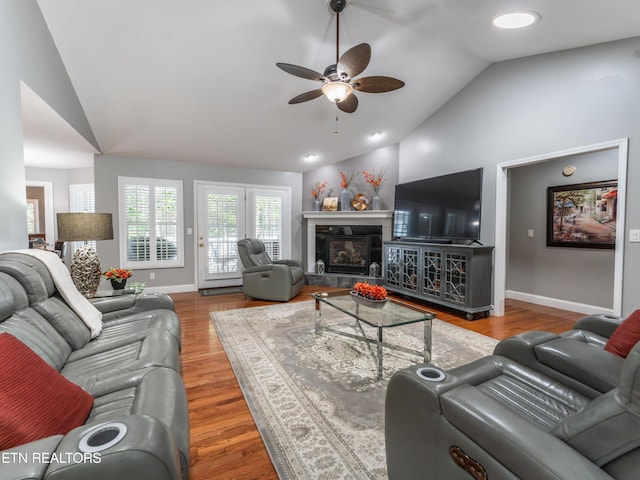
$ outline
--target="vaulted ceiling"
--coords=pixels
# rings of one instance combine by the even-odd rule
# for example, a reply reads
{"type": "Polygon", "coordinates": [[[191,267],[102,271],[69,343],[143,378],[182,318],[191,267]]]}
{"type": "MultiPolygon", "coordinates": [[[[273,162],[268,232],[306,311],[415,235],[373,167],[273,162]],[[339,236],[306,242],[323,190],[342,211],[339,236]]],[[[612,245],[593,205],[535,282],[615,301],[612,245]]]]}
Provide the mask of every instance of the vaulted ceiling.
{"type": "Polygon", "coordinates": [[[37,0],[100,147],[103,153],[233,166],[303,172],[400,141],[492,62],[593,44],[640,35],[640,3],[636,0],[350,0],[340,17],[340,53],[363,41],[372,45],[372,60],[362,75],[389,75],[407,82],[403,89],[381,94],[358,93],[360,104],[355,114],[341,113],[325,97],[292,106],[287,103],[294,96],[319,87],[319,83],[286,74],[275,66],[276,62],[292,63],[322,72],[326,66],[335,62],[335,16],[326,0],[250,0],[224,2],[208,0],[37,0]],[[499,30],[490,23],[496,14],[519,9],[535,11],[542,17],[538,23],[524,30],[499,30]],[[371,139],[372,132],[383,133],[376,142],[371,139]],[[304,158],[311,153],[317,156],[313,163],[304,158]]]}

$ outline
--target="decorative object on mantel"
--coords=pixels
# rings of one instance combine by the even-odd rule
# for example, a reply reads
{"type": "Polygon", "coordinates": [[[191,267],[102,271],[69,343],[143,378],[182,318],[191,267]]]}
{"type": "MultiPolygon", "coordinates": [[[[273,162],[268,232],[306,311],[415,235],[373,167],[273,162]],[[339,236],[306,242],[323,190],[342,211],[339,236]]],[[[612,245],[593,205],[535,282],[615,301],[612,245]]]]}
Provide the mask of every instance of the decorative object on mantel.
{"type": "Polygon", "coordinates": [[[320,274],[324,274],[325,272],[325,265],[323,260],[322,259],[318,259],[315,264],[315,273],[320,274]]]}
{"type": "Polygon", "coordinates": [[[322,210],[323,211],[337,211],[338,203],[338,197],[325,197],[323,201],[322,210]]]}
{"type": "Polygon", "coordinates": [[[312,198],[313,204],[313,211],[320,211],[320,207],[321,203],[319,197],[324,191],[328,182],[324,181],[322,182],[317,182],[312,186],[311,191],[312,198]]]}
{"type": "Polygon", "coordinates": [[[352,181],[354,177],[354,172],[351,172],[348,174],[341,170],[339,173],[340,174],[342,191],[340,198],[340,207],[341,211],[349,211],[351,208],[352,197],[350,192],[349,192],[348,188],[352,181]]]}
{"type": "Polygon", "coordinates": [[[368,206],[369,201],[367,197],[361,193],[360,193],[355,196],[353,202],[352,200],[352,205],[356,210],[361,211],[366,210],[368,206]]]}
{"type": "Polygon", "coordinates": [[[103,273],[103,274],[110,282],[113,290],[122,290],[125,288],[127,279],[131,277],[132,273],[130,270],[114,268],[113,267],[103,273]]]}
{"type": "Polygon", "coordinates": [[[379,189],[382,184],[384,180],[384,175],[386,170],[386,166],[377,173],[374,170],[370,172],[364,171],[362,173],[364,177],[366,183],[370,184],[374,189],[374,195],[371,202],[371,208],[374,210],[381,210],[381,204],[379,194],[379,189]]]}
{"type": "Polygon", "coordinates": [[[374,285],[364,282],[358,282],[354,285],[351,296],[354,302],[374,308],[381,308],[388,302],[387,291],[384,287],[378,285],[374,285]]]}

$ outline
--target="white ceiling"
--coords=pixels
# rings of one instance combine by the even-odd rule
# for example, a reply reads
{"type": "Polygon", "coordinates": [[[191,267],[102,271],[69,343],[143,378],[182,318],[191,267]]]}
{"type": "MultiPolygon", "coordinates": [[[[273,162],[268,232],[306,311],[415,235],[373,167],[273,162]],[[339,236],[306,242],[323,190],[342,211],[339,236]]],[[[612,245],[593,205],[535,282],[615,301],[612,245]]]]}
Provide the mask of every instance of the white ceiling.
{"type": "Polygon", "coordinates": [[[364,153],[378,147],[398,142],[492,62],[640,35],[640,0],[351,0],[340,17],[340,53],[363,41],[372,45],[372,61],[362,75],[389,75],[407,82],[403,89],[381,94],[358,93],[360,104],[355,114],[340,113],[336,136],[336,107],[323,97],[298,105],[287,105],[289,98],[318,87],[319,83],[289,75],[275,67],[276,62],[297,64],[321,72],[335,60],[335,16],[329,9],[329,0],[245,0],[241,2],[202,0],[37,0],[103,153],[227,165],[303,172],[364,153]],[[528,29],[516,31],[498,30],[490,24],[495,14],[517,9],[533,10],[541,15],[541,21],[528,29]],[[376,144],[369,135],[376,130],[385,134],[376,144]],[[307,153],[319,155],[314,164],[304,160],[307,153]]]}

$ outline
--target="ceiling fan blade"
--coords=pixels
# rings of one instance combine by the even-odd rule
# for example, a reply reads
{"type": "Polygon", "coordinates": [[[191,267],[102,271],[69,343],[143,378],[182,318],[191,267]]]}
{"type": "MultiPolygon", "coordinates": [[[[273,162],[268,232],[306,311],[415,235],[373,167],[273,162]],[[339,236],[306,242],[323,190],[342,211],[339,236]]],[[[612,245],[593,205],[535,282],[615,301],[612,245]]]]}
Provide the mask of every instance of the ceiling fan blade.
{"type": "Polygon", "coordinates": [[[346,99],[339,103],[337,103],[338,108],[342,111],[346,113],[354,113],[358,106],[358,100],[356,96],[352,92],[346,99]]]}
{"type": "Polygon", "coordinates": [[[305,102],[319,97],[323,95],[322,89],[318,89],[303,93],[291,99],[288,103],[291,104],[295,104],[305,102]]]}
{"type": "Polygon", "coordinates": [[[320,73],[307,68],[291,64],[285,63],[276,63],[277,66],[284,71],[292,75],[307,79],[321,81],[326,81],[325,77],[320,73]]]}
{"type": "Polygon", "coordinates": [[[352,82],[354,89],[362,92],[371,93],[381,93],[395,90],[401,88],[406,84],[402,81],[392,77],[382,76],[373,76],[357,79],[352,82]]]}
{"type": "Polygon", "coordinates": [[[345,73],[351,78],[353,78],[362,72],[368,66],[371,56],[371,49],[370,45],[366,43],[362,43],[353,47],[345,52],[339,59],[337,65],[338,74],[345,73]]]}

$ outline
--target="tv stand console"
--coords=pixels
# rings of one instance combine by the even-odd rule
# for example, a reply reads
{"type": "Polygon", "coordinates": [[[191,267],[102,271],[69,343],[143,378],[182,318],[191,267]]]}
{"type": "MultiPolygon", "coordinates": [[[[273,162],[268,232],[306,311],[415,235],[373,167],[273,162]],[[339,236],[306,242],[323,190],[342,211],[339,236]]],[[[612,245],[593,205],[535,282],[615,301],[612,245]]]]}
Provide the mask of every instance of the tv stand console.
{"type": "Polygon", "coordinates": [[[492,263],[493,247],[474,245],[444,245],[399,241],[383,242],[383,264],[384,284],[387,289],[466,312],[467,320],[473,320],[475,313],[483,313],[486,318],[493,307],[491,303],[492,281],[492,263]]]}

